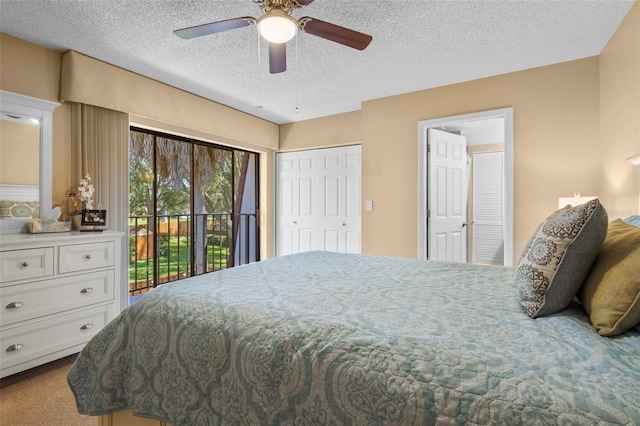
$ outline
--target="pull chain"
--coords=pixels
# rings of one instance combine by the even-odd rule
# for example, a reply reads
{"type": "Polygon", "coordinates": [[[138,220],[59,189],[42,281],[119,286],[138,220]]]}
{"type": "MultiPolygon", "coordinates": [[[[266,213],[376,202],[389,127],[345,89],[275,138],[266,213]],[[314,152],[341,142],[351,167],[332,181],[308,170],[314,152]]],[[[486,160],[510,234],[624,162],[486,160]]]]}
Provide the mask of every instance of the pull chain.
{"type": "MultiPolygon", "coordinates": [[[[257,109],[263,109],[263,89],[262,78],[257,78],[258,84],[258,103],[256,106],[257,109]]],[[[262,72],[262,66],[261,43],[261,37],[259,31],[256,31],[257,37],[258,49],[257,47],[258,55],[258,73],[262,72]]]]}
{"type": "Polygon", "coordinates": [[[298,92],[299,80],[298,59],[298,34],[296,31],[295,40],[295,67],[294,71],[295,73],[294,79],[295,93],[295,113],[299,113],[299,103],[298,92]]]}

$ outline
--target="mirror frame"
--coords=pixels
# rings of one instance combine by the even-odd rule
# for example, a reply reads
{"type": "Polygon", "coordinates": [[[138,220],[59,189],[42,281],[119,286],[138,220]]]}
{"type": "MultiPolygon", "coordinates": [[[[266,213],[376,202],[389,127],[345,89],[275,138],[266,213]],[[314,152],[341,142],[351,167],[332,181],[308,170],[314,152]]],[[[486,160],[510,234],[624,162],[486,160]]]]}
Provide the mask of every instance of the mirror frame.
{"type": "MultiPolygon", "coordinates": [[[[39,190],[40,218],[52,210],[52,188],[53,166],[52,162],[53,122],[53,110],[61,104],[6,91],[0,90],[0,111],[6,113],[37,118],[40,122],[40,163],[39,190]]],[[[4,220],[0,219],[0,234],[26,232],[27,219],[18,219],[4,220]]]]}

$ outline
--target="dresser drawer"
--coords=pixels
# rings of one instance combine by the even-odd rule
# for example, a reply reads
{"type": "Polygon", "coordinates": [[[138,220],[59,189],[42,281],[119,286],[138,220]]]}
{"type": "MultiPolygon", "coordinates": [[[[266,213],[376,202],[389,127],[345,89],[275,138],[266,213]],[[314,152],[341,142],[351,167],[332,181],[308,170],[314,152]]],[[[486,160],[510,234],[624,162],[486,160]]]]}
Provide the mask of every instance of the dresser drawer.
{"type": "Polygon", "coordinates": [[[54,251],[53,247],[44,247],[31,249],[3,251],[0,252],[0,283],[7,283],[12,281],[42,277],[53,275],[54,255],[54,251]]]}
{"type": "Polygon", "coordinates": [[[89,243],[85,244],[63,245],[59,247],[59,262],[58,269],[59,273],[64,273],[80,271],[114,265],[115,254],[114,253],[115,248],[113,240],[107,242],[89,243]]]}
{"type": "Polygon", "coordinates": [[[32,319],[42,316],[113,300],[115,284],[115,272],[111,269],[97,272],[11,286],[0,288],[1,309],[0,314],[0,325],[4,326],[21,321],[32,319]]]}
{"type": "Polygon", "coordinates": [[[45,321],[38,321],[15,327],[4,327],[0,336],[0,364],[3,370],[11,370],[15,366],[77,345],[81,345],[87,342],[104,327],[113,316],[113,303],[89,309],[49,318],[45,321]]]}

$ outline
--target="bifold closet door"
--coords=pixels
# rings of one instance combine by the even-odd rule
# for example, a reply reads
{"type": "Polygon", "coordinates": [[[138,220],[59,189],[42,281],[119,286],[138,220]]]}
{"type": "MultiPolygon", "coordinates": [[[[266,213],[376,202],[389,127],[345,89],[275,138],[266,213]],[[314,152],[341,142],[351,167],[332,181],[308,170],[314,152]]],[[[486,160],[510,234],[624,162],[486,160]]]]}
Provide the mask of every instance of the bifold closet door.
{"type": "Polygon", "coordinates": [[[313,250],[325,250],[339,252],[359,253],[361,249],[361,149],[359,145],[344,147],[283,153],[277,153],[276,160],[277,185],[276,190],[276,255],[283,255],[313,250]]]}

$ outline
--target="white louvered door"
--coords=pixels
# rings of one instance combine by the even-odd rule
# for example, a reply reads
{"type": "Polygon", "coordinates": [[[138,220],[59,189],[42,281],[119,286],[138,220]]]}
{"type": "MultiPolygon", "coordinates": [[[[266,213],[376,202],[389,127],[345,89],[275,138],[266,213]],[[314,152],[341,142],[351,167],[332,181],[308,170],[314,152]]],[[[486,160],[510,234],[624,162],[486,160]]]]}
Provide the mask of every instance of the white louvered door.
{"type": "Polygon", "coordinates": [[[478,263],[504,265],[503,226],[503,152],[480,152],[473,155],[473,213],[472,236],[472,263],[478,263]]]}

